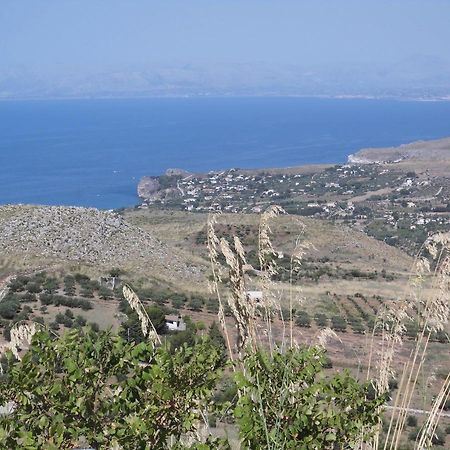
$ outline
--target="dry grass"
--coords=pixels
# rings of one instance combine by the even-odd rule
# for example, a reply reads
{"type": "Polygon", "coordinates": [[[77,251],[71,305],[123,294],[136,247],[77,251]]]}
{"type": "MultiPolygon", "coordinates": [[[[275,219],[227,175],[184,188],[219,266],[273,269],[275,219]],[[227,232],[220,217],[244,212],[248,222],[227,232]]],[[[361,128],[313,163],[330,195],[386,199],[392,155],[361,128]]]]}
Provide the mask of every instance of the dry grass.
{"type": "MultiPolygon", "coordinates": [[[[425,243],[422,251],[416,261],[414,270],[415,274],[409,285],[410,293],[405,298],[394,303],[380,315],[376,326],[382,329],[381,347],[378,352],[372,351],[367,378],[372,379],[377,393],[381,395],[387,393],[389,379],[397,376],[399,380],[399,387],[393,403],[394,408],[384,442],[383,449],[395,450],[399,448],[405,431],[406,419],[419,386],[419,378],[424,375],[432,332],[445,331],[450,315],[450,235],[440,233],[429,238],[425,243]],[[412,321],[418,321],[419,330],[415,345],[398,375],[395,369],[395,360],[403,343],[407,324],[412,321]],[[374,358],[375,364],[371,364],[374,358]]],[[[430,448],[442,413],[443,405],[450,395],[450,370],[439,388],[438,394],[428,407],[429,413],[416,442],[416,449],[430,448]]],[[[381,423],[373,440],[366,448],[375,449],[380,448],[381,423]]],[[[428,376],[427,381],[432,381],[434,377],[428,376]]]]}
{"type": "MultiPolygon", "coordinates": [[[[402,251],[372,238],[361,232],[356,231],[341,225],[337,226],[327,221],[302,217],[300,225],[298,217],[289,215],[280,215],[272,224],[272,241],[275,248],[287,254],[292,254],[298,233],[302,235],[301,242],[309,242],[315,248],[308,251],[308,255],[316,260],[329,259],[331,264],[346,270],[354,269],[380,272],[384,269],[397,277],[394,281],[384,282],[361,279],[346,280],[342,279],[320,280],[320,284],[306,282],[303,286],[307,298],[313,300],[321,293],[328,291],[347,294],[358,292],[371,294],[376,290],[382,290],[382,296],[392,297],[401,290],[409,276],[413,259],[402,251]]],[[[187,263],[205,267],[209,261],[209,254],[203,242],[197,242],[198,233],[206,234],[207,215],[202,213],[192,213],[172,211],[157,211],[135,210],[124,213],[127,220],[145,229],[160,239],[176,247],[187,263]]],[[[220,237],[237,235],[240,229],[247,228],[251,232],[241,240],[247,251],[257,251],[260,216],[255,214],[221,214],[217,219],[216,232],[220,237]]],[[[289,290],[288,282],[284,289],[289,290]]]]}
{"type": "Polygon", "coordinates": [[[246,351],[254,351],[261,346],[268,346],[270,351],[286,349],[295,345],[293,308],[302,302],[301,286],[293,287],[293,282],[297,275],[306,251],[311,247],[310,243],[300,237],[304,232],[305,228],[302,222],[296,220],[298,237],[291,252],[288,291],[285,285],[272,281],[279,270],[277,262],[280,252],[274,246],[272,236],[272,224],[285,214],[282,208],[272,205],[261,215],[258,230],[258,269],[247,263],[246,251],[240,239],[235,236],[231,239],[219,238],[215,229],[218,222],[219,215],[210,215],[207,224],[207,241],[213,278],[211,289],[217,296],[219,303],[219,321],[225,334],[231,360],[242,359],[246,351]],[[252,298],[248,292],[248,285],[259,288],[262,295],[259,299],[252,298]],[[224,314],[225,306],[230,309],[234,326],[231,331],[224,314]],[[287,316],[283,317],[282,309],[283,299],[287,295],[289,308],[287,316]],[[276,332],[272,327],[277,323],[281,333],[276,332]],[[233,343],[233,336],[237,337],[233,343]]]}
{"type": "Polygon", "coordinates": [[[123,287],[123,294],[131,309],[137,314],[140,321],[143,335],[146,339],[148,339],[155,344],[161,344],[161,340],[151,320],[150,319],[144,306],[137,295],[130,286],[125,284],[123,287]]]}
{"type": "MultiPolygon", "coordinates": [[[[375,432],[373,439],[369,442],[361,444],[361,448],[376,450],[380,448],[392,450],[399,449],[404,439],[407,417],[420,388],[420,377],[423,377],[432,333],[444,330],[448,322],[450,311],[450,235],[439,234],[428,239],[423,248],[428,257],[420,256],[414,266],[414,275],[408,284],[409,294],[400,297],[379,314],[373,335],[368,346],[367,379],[371,380],[378,395],[389,393],[389,381],[394,378],[399,378],[399,387],[390,412],[390,421],[386,435],[382,435],[381,421],[375,432]],[[397,371],[400,355],[404,349],[406,327],[413,319],[420,324],[420,332],[408,355],[403,359],[401,370],[397,371]],[[377,338],[375,331],[382,335],[377,338]]],[[[283,210],[273,207],[262,215],[259,228],[258,244],[259,271],[247,265],[245,251],[240,240],[235,237],[232,244],[215,233],[214,227],[217,223],[217,216],[211,216],[208,223],[208,246],[214,278],[214,291],[218,294],[221,307],[219,318],[227,338],[231,356],[241,358],[246,351],[252,351],[264,342],[270,349],[274,349],[275,335],[273,327],[275,313],[280,310],[280,291],[272,279],[277,273],[277,251],[272,243],[270,222],[281,214],[283,210]],[[229,293],[225,297],[231,310],[237,334],[236,346],[232,348],[228,324],[223,315],[223,305],[224,289],[220,289],[224,281],[224,268],[220,263],[220,256],[224,257],[229,293]],[[264,294],[261,304],[253,303],[246,293],[246,287],[251,276],[256,277],[264,294]]],[[[437,394],[429,406],[429,412],[416,443],[416,449],[430,448],[442,413],[443,403],[450,397],[450,377],[448,369],[437,394]]],[[[277,336],[279,350],[294,345],[292,312],[285,318],[281,317],[281,336],[277,336]],[[289,325],[289,338],[286,332],[286,321],[289,325]]],[[[330,339],[339,340],[337,335],[331,329],[324,329],[318,334],[316,343],[326,348],[330,339]]],[[[301,266],[301,260],[309,245],[307,241],[300,244],[297,258],[292,258],[291,281],[295,273],[294,265],[301,266]]],[[[292,311],[292,290],[289,294],[289,307],[292,311]]],[[[427,384],[434,379],[428,375],[427,384]]],[[[361,360],[357,364],[361,369],[361,360]]],[[[383,412],[380,408],[380,417],[383,412]]]]}

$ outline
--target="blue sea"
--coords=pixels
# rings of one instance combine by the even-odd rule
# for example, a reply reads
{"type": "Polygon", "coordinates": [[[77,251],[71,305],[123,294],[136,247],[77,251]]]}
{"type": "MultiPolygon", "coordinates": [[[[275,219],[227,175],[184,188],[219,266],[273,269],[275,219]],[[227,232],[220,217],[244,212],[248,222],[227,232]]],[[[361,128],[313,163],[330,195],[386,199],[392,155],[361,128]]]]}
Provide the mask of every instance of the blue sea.
{"type": "Polygon", "coordinates": [[[284,167],[313,163],[344,163],[348,155],[364,147],[397,145],[416,140],[450,136],[450,102],[410,102],[402,101],[284,98],[200,98],[166,99],[131,99],[24,101],[0,101],[0,204],[21,203],[79,205],[110,209],[138,204],[136,186],[142,175],[160,175],[168,168],[181,168],[193,171],[205,171],[235,167],[246,168],[284,167]]]}

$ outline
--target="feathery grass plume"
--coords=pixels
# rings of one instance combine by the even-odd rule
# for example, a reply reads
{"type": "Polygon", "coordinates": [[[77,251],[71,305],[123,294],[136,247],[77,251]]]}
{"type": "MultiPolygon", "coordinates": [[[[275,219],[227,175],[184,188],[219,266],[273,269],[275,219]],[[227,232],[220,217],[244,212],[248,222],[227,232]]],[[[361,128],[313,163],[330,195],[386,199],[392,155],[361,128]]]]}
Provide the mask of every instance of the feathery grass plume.
{"type": "Polygon", "coordinates": [[[223,238],[220,241],[220,248],[227,264],[231,291],[228,297],[228,304],[236,324],[238,333],[237,348],[239,353],[247,348],[256,349],[256,304],[249,299],[247,294],[246,285],[245,273],[248,266],[245,257],[244,249],[238,237],[234,237],[234,249],[231,248],[227,240],[223,238]]]}
{"type": "MultiPolygon", "coordinates": [[[[424,300],[420,302],[421,309],[419,311],[422,322],[423,331],[420,337],[424,342],[424,348],[428,344],[431,334],[438,331],[443,331],[448,323],[450,315],[450,233],[439,233],[428,238],[424,245],[425,250],[427,250],[431,257],[434,264],[432,289],[430,295],[424,300]]],[[[446,377],[434,401],[430,412],[419,436],[417,448],[428,448],[430,447],[438,425],[444,404],[446,403],[450,395],[450,371],[446,377]]],[[[426,268],[431,271],[430,264],[426,268]]]]}
{"type": "Polygon", "coordinates": [[[303,260],[304,257],[307,251],[313,248],[312,244],[301,239],[306,227],[301,221],[297,221],[301,228],[301,233],[296,237],[294,249],[291,255],[289,270],[289,332],[290,330],[289,342],[291,349],[294,345],[293,333],[294,321],[293,313],[294,309],[294,302],[300,306],[304,299],[302,296],[297,296],[294,300],[294,294],[293,290],[294,280],[299,276],[303,260]]]}
{"type": "MultiPolygon", "coordinates": [[[[372,384],[377,396],[381,396],[386,395],[389,391],[389,381],[395,377],[396,373],[393,366],[396,354],[403,344],[403,337],[406,330],[406,323],[411,320],[411,303],[407,301],[398,300],[389,305],[378,314],[372,334],[371,345],[367,374],[367,378],[372,384]],[[374,352],[373,348],[375,341],[375,333],[377,329],[381,329],[381,335],[380,348],[374,352]],[[376,370],[376,375],[372,376],[371,371],[373,363],[376,370]],[[375,355],[377,357],[375,362],[372,361],[375,355]]],[[[376,427],[373,434],[372,440],[365,448],[378,449],[382,425],[381,420],[376,427]]],[[[391,416],[391,420],[388,431],[388,437],[394,425],[394,412],[391,416]]],[[[381,415],[381,406],[380,408],[380,417],[381,415]]]]}
{"type": "Polygon", "coordinates": [[[216,234],[215,229],[218,214],[209,214],[207,222],[207,247],[210,259],[212,274],[212,281],[209,286],[211,293],[216,295],[219,304],[218,313],[218,317],[219,323],[224,333],[229,356],[233,362],[234,357],[225,317],[225,307],[219,286],[222,281],[222,267],[219,261],[220,244],[220,240],[216,234]]]}
{"type": "MultiPolygon", "coordinates": [[[[450,233],[438,233],[425,241],[414,265],[414,276],[410,281],[411,293],[403,300],[397,302],[378,318],[377,325],[382,328],[381,345],[377,367],[378,373],[373,382],[378,395],[388,391],[389,378],[394,375],[393,364],[397,351],[401,347],[408,322],[417,321],[419,329],[414,347],[403,366],[383,449],[395,450],[399,448],[414,394],[417,390],[419,377],[423,370],[432,333],[443,330],[448,322],[450,311],[450,233]]],[[[418,449],[429,448],[440,417],[439,410],[442,400],[448,397],[448,377],[441,387],[440,399],[434,402],[425,425],[419,437],[418,449]]],[[[381,427],[379,426],[373,440],[367,448],[378,449],[381,427]]]]}
{"type": "Polygon", "coordinates": [[[161,340],[157,333],[155,328],[149,317],[145,308],[136,293],[132,289],[129,285],[125,284],[123,287],[123,294],[128,303],[132,310],[136,312],[140,321],[141,325],[142,332],[145,338],[149,338],[152,343],[156,344],[161,344],[161,340]]]}
{"type": "Polygon", "coordinates": [[[396,353],[403,344],[403,337],[406,330],[406,323],[412,319],[411,314],[411,304],[406,301],[398,300],[390,305],[377,316],[376,327],[381,329],[382,335],[381,344],[381,348],[378,354],[377,367],[378,375],[375,379],[375,386],[377,394],[380,395],[387,393],[389,390],[389,380],[396,375],[393,369],[394,358],[396,353]]]}
{"type": "Polygon", "coordinates": [[[10,333],[11,338],[10,341],[9,348],[17,360],[21,360],[20,349],[25,345],[30,345],[33,336],[37,330],[35,322],[27,323],[23,322],[21,323],[17,323],[11,328],[10,333]]]}
{"type": "Polygon", "coordinates": [[[286,213],[282,207],[275,205],[271,205],[262,213],[260,221],[258,239],[258,249],[259,247],[258,255],[260,267],[264,277],[269,278],[278,273],[278,268],[276,262],[276,258],[278,257],[278,253],[273,246],[271,239],[272,231],[270,225],[270,221],[280,215],[286,213]]]}
{"type": "Polygon", "coordinates": [[[338,340],[340,343],[341,341],[338,336],[331,328],[327,327],[323,329],[318,333],[317,338],[318,345],[324,349],[328,348],[327,347],[328,341],[332,339],[338,340]]]}
{"type": "MultiPolygon", "coordinates": [[[[273,340],[272,325],[273,318],[279,314],[283,323],[283,331],[286,329],[280,301],[283,294],[279,284],[272,280],[279,271],[277,260],[282,254],[275,250],[271,240],[272,231],[270,227],[271,220],[286,212],[279,206],[270,206],[261,216],[258,234],[258,256],[259,270],[248,264],[245,250],[239,238],[235,236],[231,242],[223,238],[219,239],[215,231],[215,226],[217,222],[217,214],[208,215],[207,232],[207,240],[213,278],[210,287],[211,291],[217,295],[219,306],[219,321],[224,331],[230,356],[233,354],[224,314],[225,307],[228,306],[235,323],[238,335],[237,344],[237,351],[242,357],[242,350],[246,348],[256,348],[258,339],[268,340],[270,351],[274,348],[273,340]],[[250,298],[246,287],[250,279],[249,274],[255,275],[255,281],[263,295],[257,302],[250,298]],[[224,276],[224,267],[219,260],[223,257],[225,261],[229,281],[230,293],[224,301],[220,287],[224,276]],[[262,317],[266,327],[258,326],[257,321],[262,317]]],[[[291,285],[293,280],[298,274],[303,257],[309,245],[303,242],[298,238],[291,258],[290,277],[291,285]]],[[[294,295],[291,289],[290,294],[290,308],[289,319],[291,323],[290,346],[293,347],[292,314],[294,295]]],[[[282,348],[287,334],[283,332],[282,348]]],[[[302,233],[305,227],[303,223],[299,222],[302,233]]]]}
{"type": "MultiPolygon", "coordinates": [[[[270,225],[272,220],[281,215],[286,213],[284,209],[277,205],[270,205],[261,215],[258,234],[258,257],[260,269],[258,274],[263,294],[263,300],[261,306],[269,340],[269,346],[271,353],[273,350],[273,334],[271,329],[274,312],[281,312],[280,299],[281,293],[276,287],[273,281],[273,277],[279,273],[279,268],[277,264],[277,260],[279,256],[279,252],[275,250],[271,240],[272,230],[270,225]]],[[[281,316],[283,323],[283,329],[285,329],[284,318],[281,316]]]]}
{"type": "Polygon", "coordinates": [[[421,312],[424,327],[430,332],[442,331],[448,322],[450,314],[450,233],[440,233],[433,236],[426,241],[424,247],[428,251],[435,262],[435,267],[432,288],[438,294],[429,296],[421,303],[423,308],[421,312]]]}
{"type": "Polygon", "coordinates": [[[418,437],[418,440],[416,448],[421,449],[431,448],[433,439],[436,434],[438,424],[445,404],[450,397],[450,371],[440,389],[440,390],[433,403],[432,408],[422,429],[418,437]]]}

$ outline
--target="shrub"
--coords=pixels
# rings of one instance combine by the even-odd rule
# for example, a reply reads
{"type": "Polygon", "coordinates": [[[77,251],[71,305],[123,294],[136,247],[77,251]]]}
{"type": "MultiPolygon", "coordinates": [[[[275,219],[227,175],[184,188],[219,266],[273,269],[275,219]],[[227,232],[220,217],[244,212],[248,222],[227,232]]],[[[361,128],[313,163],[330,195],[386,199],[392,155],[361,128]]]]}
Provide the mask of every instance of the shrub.
{"type": "Polygon", "coordinates": [[[41,294],[40,298],[42,303],[47,305],[49,304],[53,304],[56,306],[65,306],[75,308],[80,308],[84,310],[89,310],[93,308],[93,307],[90,301],[85,299],[66,297],[58,295],[45,294],[41,294]]]}
{"type": "Polygon", "coordinates": [[[418,422],[416,417],[411,415],[408,415],[407,420],[406,422],[407,426],[412,427],[417,427],[418,422]]]}
{"type": "Polygon", "coordinates": [[[333,316],[331,320],[331,328],[337,331],[345,332],[347,328],[347,324],[344,318],[340,316],[333,316]]]}
{"type": "Polygon", "coordinates": [[[94,291],[91,286],[83,286],[80,292],[80,295],[81,297],[92,298],[94,297],[94,291]]]}
{"type": "Polygon", "coordinates": [[[58,331],[60,327],[58,323],[55,321],[49,324],[50,329],[56,331],[58,331]]]}
{"type": "Polygon", "coordinates": [[[299,311],[296,320],[296,324],[301,327],[307,327],[309,328],[311,324],[311,320],[309,314],[305,311],[299,311]]]}
{"type": "Polygon", "coordinates": [[[42,290],[41,286],[38,284],[34,282],[29,282],[26,286],[25,288],[28,292],[33,293],[40,293],[42,290]]]}
{"type": "Polygon", "coordinates": [[[43,284],[43,288],[46,293],[51,294],[55,293],[58,290],[59,286],[58,282],[56,278],[47,278],[45,282],[43,284]]]}
{"type": "Polygon", "coordinates": [[[80,315],[77,315],[74,321],[74,326],[78,327],[82,327],[86,325],[87,322],[85,318],[80,315]]]}
{"type": "Polygon", "coordinates": [[[86,311],[92,309],[93,307],[91,302],[87,300],[83,299],[76,299],[78,300],[77,305],[76,307],[80,307],[81,309],[86,311]]]}
{"type": "Polygon", "coordinates": [[[436,429],[432,439],[432,444],[435,445],[440,446],[444,446],[446,438],[444,433],[439,429],[436,429]]]}
{"type": "Polygon", "coordinates": [[[65,284],[64,290],[65,294],[69,296],[74,296],[75,294],[75,281],[74,277],[70,276],[66,276],[64,279],[64,286],[65,284]]]}
{"type": "Polygon", "coordinates": [[[38,316],[33,318],[34,322],[39,323],[39,324],[44,325],[45,323],[44,318],[42,316],[38,316]]]}
{"type": "Polygon", "coordinates": [[[184,306],[184,301],[181,299],[177,298],[173,298],[171,302],[173,308],[178,309],[176,310],[183,308],[184,306]]]}
{"type": "Polygon", "coordinates": [[[36,296],[34,293],[27,292],[23,294],[22,295],[20,299],[21,302],[35,302],[37,301],[37,297],[36,296]]]}
{"type": "Polygon", "coordinates": [[[168,345],[169,351],[173,354],[179,349],[185,347],[191,347],[195,345],[196,337],[195,331],[190,329],[186,329],[188,330],[175,332],[168,338],[168,345]]]}
{"type": "Polygon", "coordinates": [[[324,350],[305,347],[300,349],[291,349],[283,353],[274,352],[272,357],[261,351],[246,357],[243,372],[238,374],[236,380],[238,389],[240,393],[235,410],[235,415],[244,447],[252,449],[275,448],[316,448],[320,449],[351,448],[361,437],[361,433],[366,434],[363,427],[378,424],[377,408],[385,401],[381,397],[371,401],[367,400],[367,386],[362,386],[346,372],[337,374],[330,378],[321,377],[324,360],[324,350]],[[301,389],[291,389],[292,386],[307,386],[301,389]]]}
{"type": "Polygon", "coordinates": [[[206,308],[209,313],[217,313],[219,309],[219,305],[217,301],[218,300],[210,299],[209,299],[206,304],[206,308]]]}
{"type": "Polygon", "coordinates": [[[365,332],[365,328],[363,324],[360,321],[356,321],[352,323],[351,326],[353,332],[359,334],[364,334],[365,332]]]}
{"type": "Polygon", "coordinates": [[[73,278],[74,280],[80,284],[84,284],[90,281],[90,277],[84,274],[78,273],[76,273],[73,278]]]}
{"type": "Polygon", "coordinates": [[[114,297],[114,294],[112,290],[103,286],[99,288],[99,297],[104,300],[108,300],[114,297]]]}
{"type": "Polygon", "coordinates": [[[316,321],[317,326],[322,328],[327,326],[328,322],[328,320],[325,314],[321,313],[318,313],[315,318],[315,323],[316,321]]]}
{"type": "MultiPolygon", "coordinates": [[[[120,335],[129,342],[133,341],[138,343],[144,341],[140,320],[135,312],[130,312],[127,319],[123,324],[120,331],[120,335]]],[[[146,311],[158,334],[163,334],[167,332],[167,329],[165,321],[165,311],[161,308],[157,306],[147,307],[146,311]]]]}
{"type": "Polygon", "coordinates": [[[20,292],[24,290],[25,288],[25,283],[17,278],[13,280],[8,284],[8,287],[11,292],[20,292]]]}
{"type": "Polygon", "coordinates": [[[333,364],[331,358],[325,354],[323,364],[323,368],[325,369],[329,369],[333,368],[333,364]]]}
{"type": "Polygon", "coordinates": [[[75,286],[65,286],[64,290],[64,294],[68,296],[74,296],[76,291],[75,290],[75,286]]]}
{"type": "Polygon", "coordinates": [[[15,317],[19,309],[19,300],[15,298],[8,298],[10,299],[5,298],[0,303],[0,317],[11,320],[15,317]]]}
{"type": "MultiPolygon", "coordinates": [[[[0,393],[0,404],[14,401],[15,407],[13,413],[3,417],[0,438],[0,448],[32,448],[53,450],[73,448],[82,435],[92,448],[167,448],[167,441],[180,442],[181,437],[195,431],[196,424],[202,419],[201,412],[211,397],[223,364],[217,350],[206,342],[201,342],[192,347],[183,347],[173,355],[163,348],[155,349],[151,343],[129,344],[108,332],[88,333],[74,329],[55,341],[48,333],[39,332],[35,335],[30,349],[23,357],[22,361],[7,360],[16,370],[10,370],[0,393]],[[32,393],[33,398],[32,407],[24,392],[32,393]]],[[[208,446],[202,445],[202,449],[220,449],[219,443],[209,442],[208,446]]]]}
{"type": "Polygon", "coordinates": [[[45,293],[41,293],[39,297],[40,300],[42,305],[49,305],[53,303],[53,295],[51,294],[45,293]]]}
{"type": "Polygon", "coordinates": [[[2,334],[5,340],[8,342],[11,340],[11,331],[10,326],[5,326],[3,329],[2,334]]]}
{"type": "Polygon", "coordinates": [[[188,302],[187,306],[189,310],[198,312],[203,310],[203,302],[201,299],[197,298],[193,298],[188,302]]]}
{"type": "Polygon", "coordinates": [[[226,375],[220,382],[214,395],[213,399],[215,404],[222,405],[220,404],[230,403],[235,406],[238,395],[237,386],[234,377],[226,375]]]}
{"type": "Polygon", "coordinates": [[[71,328],[73,324],[73,320],[66,315],[61,313],[58,313],[55,318],[55,321],[59,324],[63,325],[68,328],[71,328]]]}
{"type": "Polygon", "coordinates": [[[98,324],[99,323],[94,322],[90,322],[89,325],[92,331],[97,332],[99,332],[100,328],[98,324]]]}

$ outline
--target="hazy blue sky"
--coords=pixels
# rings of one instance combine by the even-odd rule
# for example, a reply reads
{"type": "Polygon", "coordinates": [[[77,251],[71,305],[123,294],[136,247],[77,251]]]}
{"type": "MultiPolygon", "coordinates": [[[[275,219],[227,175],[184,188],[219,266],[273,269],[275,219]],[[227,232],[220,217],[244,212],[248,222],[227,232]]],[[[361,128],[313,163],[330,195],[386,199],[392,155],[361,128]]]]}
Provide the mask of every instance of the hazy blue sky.
{"type": "Polygon", "coordinates": [[[158,64],[204,64],[244,62],[264,62],[275,64],[313,65],[318,63],[355,62],[394,62],[418,53],[450,60],[450,0],[309,0],[115,0],[0,0],[0,70],[18,66],[49,73],[76,67],[79,71],[104,70],[119,66],[142,66],[158,64]]]}

